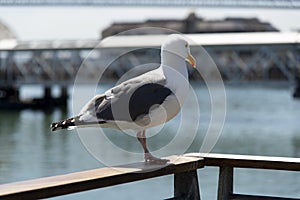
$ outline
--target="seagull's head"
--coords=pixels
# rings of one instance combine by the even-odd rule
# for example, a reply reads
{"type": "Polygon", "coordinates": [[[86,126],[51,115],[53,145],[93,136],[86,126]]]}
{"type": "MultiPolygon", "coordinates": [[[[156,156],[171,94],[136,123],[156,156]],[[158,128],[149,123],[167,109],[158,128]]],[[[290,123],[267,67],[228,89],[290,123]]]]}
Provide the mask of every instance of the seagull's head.
{"type": "Polygon", "coordinates": [[[190,48],[189,44],[184,37],[178,34],[172,34],[168,36],[166,40],[162,46],[162,51],[171,52],[169,53],[175,54],[183,58],[190,64],[195,68],[196,66],[196,61],[194,57],[192,55],[190,51],[190,48]]]}

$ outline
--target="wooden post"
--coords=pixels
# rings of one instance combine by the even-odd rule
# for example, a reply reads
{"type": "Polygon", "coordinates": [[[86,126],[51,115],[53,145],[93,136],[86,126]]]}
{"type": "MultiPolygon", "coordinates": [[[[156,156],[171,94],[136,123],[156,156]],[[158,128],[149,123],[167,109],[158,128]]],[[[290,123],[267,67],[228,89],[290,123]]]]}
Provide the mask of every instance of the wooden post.
{"type": "Polygon", "coordinates": [[[51,87],[45,86],[44,89],[44,100],[51,99],[52,99],[52,92],[51,87]]]}
{"type": "Polygon", "coordinates": [[[68,91],[66,86],[62,86],[60,89],[60,98],[65,99],[69,98],[68,97],[68,91]]]}
{"type": "Polygon", "coordinates": [[[197,171],[195,170],[193,170],[191,171],[179,173],[174,174],[174,199],[179,200],[183,199],[194,200],[200,200],[199,184],[198,183],[197,171]]]}
{"type": "Polygon", "coordinates": [[[218,200],[229,200],[229,195],[233,193],[233,167],[226,166],[222,166],[220,167],[219,176],[218,193],[218,200]]]}
{"type": "Polygon", "coordinates": [[[65,106],[67,105],[68,97],[68,92],[67,87],[61,87],[60,92],[60,98],[59,98],[60,100],[59,105],[63,105],[65,106]]]}
{"type": "MultiPolygon", "coordinates": [[[[293,94],[294,99],[295,98],[300,98],[300,74],[298,75],[296,75],[295,80],[295,86],[293,94]]],[[[299,71],[300,73],[300,70],[299,71]]]]}

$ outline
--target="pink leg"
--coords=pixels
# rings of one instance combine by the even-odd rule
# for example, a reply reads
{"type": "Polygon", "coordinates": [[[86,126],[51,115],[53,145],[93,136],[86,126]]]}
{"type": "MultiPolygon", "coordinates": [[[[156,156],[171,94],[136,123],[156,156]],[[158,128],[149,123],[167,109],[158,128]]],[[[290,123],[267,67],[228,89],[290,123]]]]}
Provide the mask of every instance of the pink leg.
{"type": "Polygon", "coordinates": [[[161,159],[153,156],[149,151],[147,147],[146,141],[145,130],[142,131],[138,132],[137,133],[137,138],[140,143],[142,146],[144,150],[144,154],[145,162],[153,163],[158,164],[165,164],[170,160],[165,159],[161,159]]]}

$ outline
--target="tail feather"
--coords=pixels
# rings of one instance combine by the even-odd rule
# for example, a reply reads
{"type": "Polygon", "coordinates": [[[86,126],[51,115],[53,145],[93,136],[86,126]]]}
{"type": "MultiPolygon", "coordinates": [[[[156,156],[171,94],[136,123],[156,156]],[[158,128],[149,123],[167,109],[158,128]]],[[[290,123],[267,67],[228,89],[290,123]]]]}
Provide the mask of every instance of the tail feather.
{"type": "Polygon", "coordinates": [[[62,129],[72,129],[76,127],[87,126],[93,126],[99,124],[99,125],[107,123],[107,122],[103,120],[90,122],[85,122],[80,120],[80,117],[81,115],[74,117],[57,122],[52,123],[50,127],[52,131],[54,131],[62,129]]]}
{"type": "Polygon", "coordinates": [[[76,126],[77,121],[78,123],[78,118],[80,117],[76,116],[78,117],[73,117],[68,119],[57,122],[52,123],[50,127],[52,131],[54,131],[62,129],[68,129],[68,128],[76,126]]]}

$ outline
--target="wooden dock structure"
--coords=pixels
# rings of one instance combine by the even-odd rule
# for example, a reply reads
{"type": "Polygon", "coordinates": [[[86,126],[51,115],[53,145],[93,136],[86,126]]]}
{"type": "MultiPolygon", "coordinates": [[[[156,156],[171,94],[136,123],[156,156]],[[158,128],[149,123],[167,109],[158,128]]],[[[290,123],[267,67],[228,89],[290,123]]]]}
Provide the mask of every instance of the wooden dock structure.
{"type": "MultiPolygon", "coordinates": [[[[24,41],[6,40],[0,42],[0,104],[4,107],[30,107],[30,105],[19,101],[17,94],[22,85],[42,85],[45,89],[45,96],[39,102],[45,105],[66,105],[67,97],[64,91],[59,99],[48,98],[47,94],[51,94],[51,86],[59,86],[63,92],[68,86],[73,85],[78,75],[82,84],[95,83],[101,76],[102,80],[118,79],[134,67],[147,64],[147,71],[153,69],[155,65],[148,66],[149,63],[160,63],[160,46],[165,39],[167,35],[128,35],[107,38],[103,40],[65,41],[24,41]],[[84,73],[78,74],[80,67],[84,67],[84,73]],[[13,96],[9,95],[12,90],[16,91],[13,96]],[[44,99],[50,102],[45,103],[44,99]]],[[[272,81],[277,80],[289,82],[294,85],[296,77],[300,77],[300,33],[294,32],[289,33],[279,32],[257,32],[255,33],[188,34],[184,35],[193,41],[191,45],[194,56],[201,60],[204,54],[203,47],[217,66],[223,80],[228,82],[251,81],[272,81]]],[[[215,72],[207,66],[202,71],[202,76],[195,70],[190,70],[190,79],[201,80],[203,75],[213,77],[215,72]]],[[[44,106],[36,106],[34,101],[31,107],[46,107],[44,106]]],[[[299,91],[295,90],[295,97],[299,91]]]]}
{"type": "Polygon", "coordinates": [[[200,191],[198,181],[197,170],[209,166],[219,167],[218,196],[218,200],[252,200],[256,199],[263,200],[268,200],[273,199],[284,200],[297,199],[295,198],[289,198],[265,196],[238,194],[234,192],[234,185],[233,181],[235,168],[243,168],[267,170],[275,170],[300,171],[300,158],[276,157],[242,155],[222,154],[211,154],[190,153],[179,156],[171,156],[166,158],[171,161],[165,165],[157,165],[141,162],[119,166],[103,168],[49,177],[19,182],[0,185],[0,199],[37,199],[58,196],[95,189],[152,178],[158,177],[166,175],[174,174],[174,195],[171,199],[200,199],[200,191]]]}
{"type": "MultiPolygon", "coordinates": [[[[3,41],[0,45],[0,86],[32,84],[38,84],[48,86],[57,85],[64,86],[73,84],[80,67],[84,67],[86,73],[82,75],[81,79],[89,83],[99,79],[99,74],[106,70],[108,78],[119,78],[126,72],[136,66],[151,63],[160,63],[160,46],[168,35],[139,35],[123,36],[121,35],[107,38],[103,40],[63,41],[3,41]],[[104,69],[109,66],[109,69],[104,69]]],[[[300,50],[300,33],[294,32],[257,32],[255,33],[242,33],[188,34],[184,35],[192,41],[191,45],[193,53],[196,59],[201,57],[203,47],[215,62],[224,80],[229,81],[264,80],[285,80],[293,82],[296,75],[300,73],[300,62],[299,58],[300,50]]]]}

